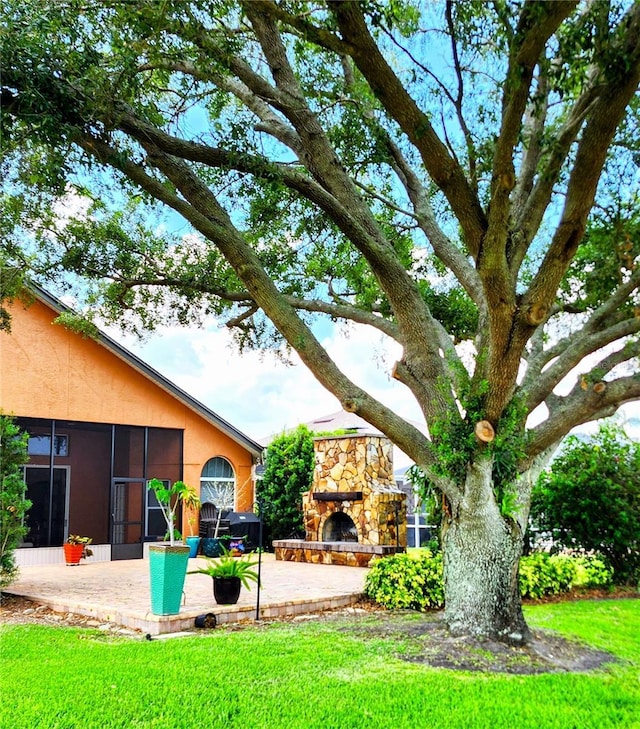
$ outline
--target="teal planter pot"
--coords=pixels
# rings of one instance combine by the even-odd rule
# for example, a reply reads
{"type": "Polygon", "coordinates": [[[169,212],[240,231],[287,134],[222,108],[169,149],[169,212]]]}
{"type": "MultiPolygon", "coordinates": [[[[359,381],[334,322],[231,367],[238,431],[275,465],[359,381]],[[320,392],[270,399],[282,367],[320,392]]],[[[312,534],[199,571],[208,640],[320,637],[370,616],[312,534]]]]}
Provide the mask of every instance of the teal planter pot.
{"type": "Polygon", "coordinates": [[[151,612],[156,615],[174,615],[179,613],[190,550],[188,546],[183,545],[155,544],[149,547],[150,590],[151,596],[151,612]]]}
{"type": "Polygon", "coordinates": [[[193,558],[197,557],[201,538],[197,536],[188,536],[185,540],[190,550],[189,557],[193,558]]]}

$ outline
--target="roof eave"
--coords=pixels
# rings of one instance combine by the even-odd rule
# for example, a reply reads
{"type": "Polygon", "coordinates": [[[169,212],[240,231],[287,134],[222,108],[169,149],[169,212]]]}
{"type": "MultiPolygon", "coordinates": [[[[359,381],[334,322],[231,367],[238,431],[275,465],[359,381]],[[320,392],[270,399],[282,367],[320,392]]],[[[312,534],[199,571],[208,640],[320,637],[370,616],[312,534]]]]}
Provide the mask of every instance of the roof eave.
{"type": "MultiPolygon", "coordinates": [[[[250,452],[257,458],[261,455],[264,448],[257,442],[250,438],[206,406],[194,398],[135,355],[98,329],[96,340],[108,349],[115,355],[169,394],[180,401],[203,418],[224,432],[227,436],[250,452]]],[[[35,297],[59,313],[74,311],[40,286],[32,282],[29,287],[35,297]]]]}

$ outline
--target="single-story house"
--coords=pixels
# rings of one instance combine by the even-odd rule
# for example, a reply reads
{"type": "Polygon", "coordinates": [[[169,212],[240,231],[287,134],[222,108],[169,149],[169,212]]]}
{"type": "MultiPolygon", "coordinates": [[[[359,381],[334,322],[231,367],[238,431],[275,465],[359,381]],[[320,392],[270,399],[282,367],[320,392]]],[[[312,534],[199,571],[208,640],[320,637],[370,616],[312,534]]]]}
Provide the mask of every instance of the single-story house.
{"type": "MultiPolygon", "coordinates": [[[[27,518],[28,532],[22,549],[17,550],[18,565],[49,563],[62,559],[59,547],[70,533],[92,537],[95,559],[129,559],[143,557],[143,543],[163,537],[166,527],[158,505],[146,482],[153,477],[171,482],[182,480],[196,488],[203,502],[210,501],[230,511],[251,511],[254,501],[254,471],[263,447],[200,403],[105,334],[89,338],[53,322],[59,314],[70,309],[40,287],[32,287],[29,303],[16,300],[9,307],[12,318],[11,333],[0,332],[0,412],[15,417],[18,425],[29,433],[29,460],[24,469],[29,498],[33,503],[27,518]]],[[[198,523],[181,524],[182,532],[198,534],[198,523]]]]}

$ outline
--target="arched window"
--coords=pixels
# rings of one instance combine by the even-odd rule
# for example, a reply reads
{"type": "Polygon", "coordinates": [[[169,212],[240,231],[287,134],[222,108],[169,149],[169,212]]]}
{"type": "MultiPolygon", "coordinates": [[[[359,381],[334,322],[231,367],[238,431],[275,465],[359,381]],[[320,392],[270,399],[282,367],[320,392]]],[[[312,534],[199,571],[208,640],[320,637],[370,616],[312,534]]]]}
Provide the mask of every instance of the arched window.
{"type": "Polygon", "coordinates": [[[209,502],[214,503],[220,510],[233,511],[235,504],[235,489],[236,483],[235,474],[231,465],[227,460],[221,457],[215,457],[208,460],[202,470],[200,482],[201,490],[200,498],[202,503],[209,502]]]}

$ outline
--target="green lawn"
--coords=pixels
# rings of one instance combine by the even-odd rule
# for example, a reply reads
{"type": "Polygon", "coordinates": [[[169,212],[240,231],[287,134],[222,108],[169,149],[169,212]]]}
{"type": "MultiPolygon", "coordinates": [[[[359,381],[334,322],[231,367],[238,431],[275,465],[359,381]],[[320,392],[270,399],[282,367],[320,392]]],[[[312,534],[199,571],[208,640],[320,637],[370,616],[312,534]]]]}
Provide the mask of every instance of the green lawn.
{"type": "Polygon", "coordinates": [[[640,600],[629,599],[564,603],[527,607],[527,616],[532,626],[553,629],[615,653],[621,662],[597,673],[520,676],[454,672],[401,661],[394,657],[394,644],[386,638],[359,639],[333,622],[268,625],[235,632],[219,629],[191,638],[150,641],[112,638],[94,631],[21,625],[2,626],[0,637],[0,727],[15,729],[100,729],[140,727],[158,729],[230,727],[237,729],[393,729],[434,727],[480,729],[640,729],[640,600]]]}

